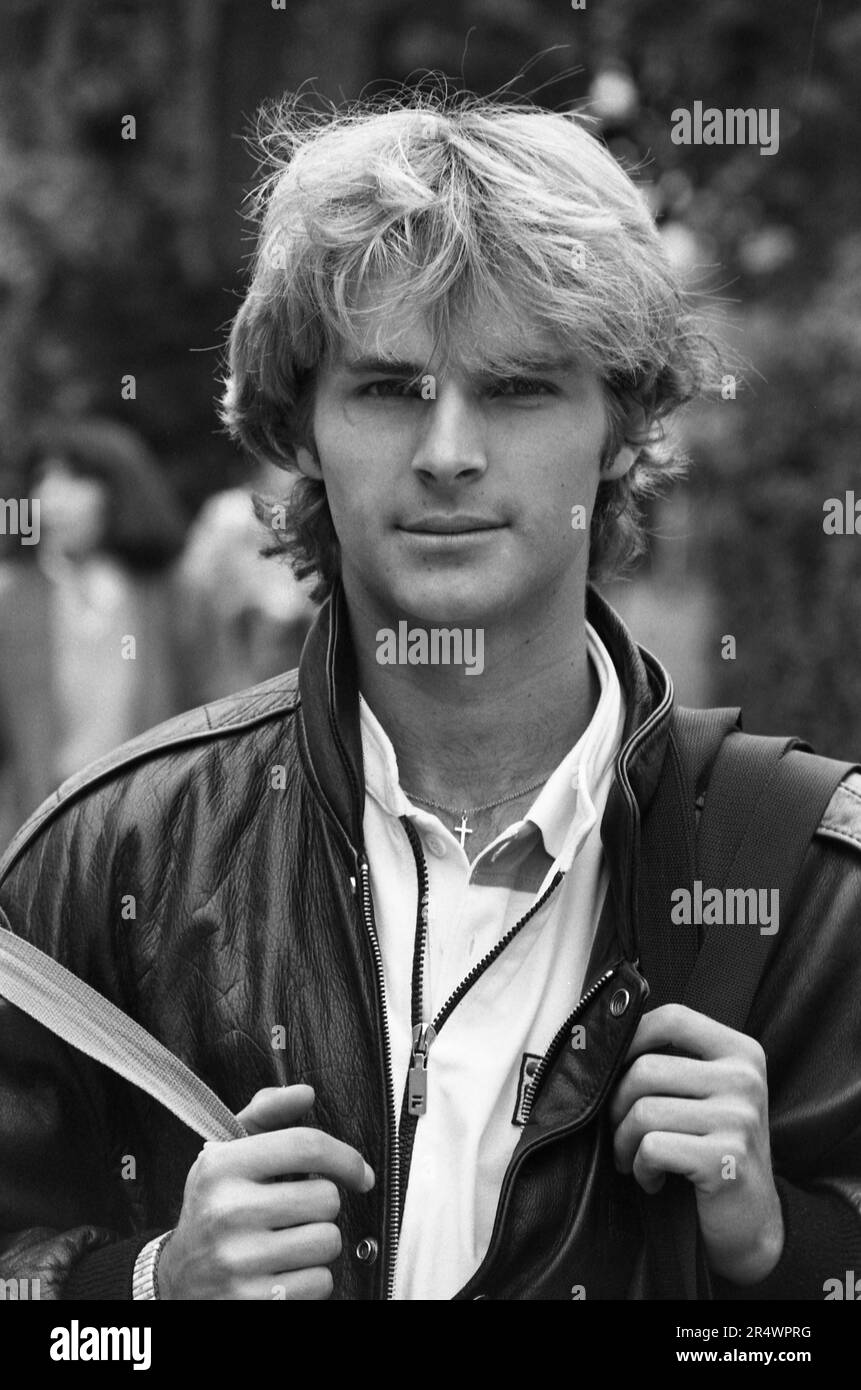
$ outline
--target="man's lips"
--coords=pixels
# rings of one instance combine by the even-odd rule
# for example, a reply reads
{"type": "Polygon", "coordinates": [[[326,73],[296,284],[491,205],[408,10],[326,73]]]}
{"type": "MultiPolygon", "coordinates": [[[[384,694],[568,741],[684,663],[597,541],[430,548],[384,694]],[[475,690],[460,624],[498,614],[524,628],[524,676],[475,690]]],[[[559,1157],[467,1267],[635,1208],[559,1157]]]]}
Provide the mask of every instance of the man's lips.
{"type": "Polygon", "coordinates": [[[507,523],[484,517],[457,514],[450,516],[432,515],[400,524],[398,529],[416,534],[443,535],[453,535],[500,529],[507,523]]]}

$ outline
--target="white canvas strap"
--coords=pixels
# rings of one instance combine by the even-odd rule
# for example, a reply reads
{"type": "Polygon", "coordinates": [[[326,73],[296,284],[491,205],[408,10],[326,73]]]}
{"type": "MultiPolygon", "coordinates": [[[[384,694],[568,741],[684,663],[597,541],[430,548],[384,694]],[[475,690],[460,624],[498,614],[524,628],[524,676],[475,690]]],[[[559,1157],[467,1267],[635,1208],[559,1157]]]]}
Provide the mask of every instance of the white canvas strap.
{"type": "Polygon", "coordinates": [[[114,1071],[167,1107],[175,1116],[204,1139],[218,1141],[246,1137],[246,1130],[215,1093],[176,1056],[118,1007],[47,954],[12,932],[7,919],[0,909],[0,995],[79,1050],[114,1071]]]}

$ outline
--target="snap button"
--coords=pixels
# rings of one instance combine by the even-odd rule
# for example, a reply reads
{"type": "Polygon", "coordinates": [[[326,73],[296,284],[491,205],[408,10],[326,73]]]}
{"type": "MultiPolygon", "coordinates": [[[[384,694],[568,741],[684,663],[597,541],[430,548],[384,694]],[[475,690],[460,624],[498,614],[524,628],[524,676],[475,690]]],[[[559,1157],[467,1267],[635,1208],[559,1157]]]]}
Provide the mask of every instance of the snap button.
{"type": "Polygon", "coordinates": [[[360,1240],[356,1247],[356,1256],[359,1261],[366,1264],[372,1264],[376,1262],[379,1248],[377,1240],[371,1237],[367,1237],[360,1240]]]}
{"type": "Polygon", "coordinates": [[[626,1010],[630,1002],[630,992],[623,988],[616,991],[611,998],[609,1006],[611,1015],[615,1017],[620,1017],[626,1010]]]}

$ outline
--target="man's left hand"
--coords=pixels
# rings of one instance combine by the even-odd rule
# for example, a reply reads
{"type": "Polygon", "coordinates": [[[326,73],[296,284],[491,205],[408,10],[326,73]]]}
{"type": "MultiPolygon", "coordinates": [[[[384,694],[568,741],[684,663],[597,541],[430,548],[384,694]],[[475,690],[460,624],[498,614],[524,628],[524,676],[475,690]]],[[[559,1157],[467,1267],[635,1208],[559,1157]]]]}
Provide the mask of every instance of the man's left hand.
{"type": "Polygon", "coordinates": [[[754,1040],[680,1004],[665,1004],[642,1017],[626,1060],[632,1063],[613,1094],[610,1110],[616,1162],[620,1171],[630,1173],[648,1194],[660,1190],[668,1173],[680,1174],[694,1184],[700,1228],[710,1269],[717,1274],[742,1286],[763,1280],[777,1264],[783,1249],[784,1229],[780,1201],[773,1178],[770,1153],[766,1061],[762,1047],[754,1040]],[[693,1056],[664,1055],[659,1051],[670,1045],[693,1056]]]}

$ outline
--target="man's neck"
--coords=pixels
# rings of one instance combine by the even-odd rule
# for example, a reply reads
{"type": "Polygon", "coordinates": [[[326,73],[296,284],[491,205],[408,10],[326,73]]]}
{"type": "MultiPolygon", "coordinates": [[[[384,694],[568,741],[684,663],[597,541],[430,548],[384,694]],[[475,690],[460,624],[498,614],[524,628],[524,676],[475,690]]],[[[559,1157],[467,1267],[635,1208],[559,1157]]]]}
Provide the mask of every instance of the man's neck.
{"type": "Polygon", "coordinates": [[[601,689],[588,657],[584,617],[568,618],[564,628],[551,618],[526,636],[509,623],[485,631],[485,665],[480,675],[466,675],[464,669],[443,665],[379,664],[377,657],[377,618],[350,609],[361,692],[393,743],[402,787],[448,807],[478,806],[496,800],[549,775],[582,735],[593,715],[601,689]]]}

